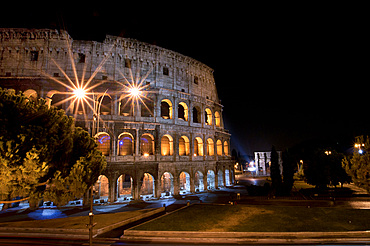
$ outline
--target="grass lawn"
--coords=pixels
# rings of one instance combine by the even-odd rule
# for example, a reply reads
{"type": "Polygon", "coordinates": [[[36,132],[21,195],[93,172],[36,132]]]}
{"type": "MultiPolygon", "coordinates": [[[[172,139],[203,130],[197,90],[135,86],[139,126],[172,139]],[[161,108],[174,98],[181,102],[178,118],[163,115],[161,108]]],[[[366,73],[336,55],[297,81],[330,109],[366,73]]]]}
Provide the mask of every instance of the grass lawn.
{"type": "Polygon", "coordinates": [[[370,230],[370,210],[362,210],[338,208],[323,208],[315,207],[313,208],[301,207],[258,206],[240,205],[235,206],[225,205],[203,205],[195,205],[136,227],[135,230],[172,231],[197,231],[242,232],[289,232],[312,231],[321,231],[325,232],[336,231],[343,231],[370,230]]]}
{"type": "MultiPolygon", "coordinates": [[[[71,229],[87,229],[85,225],[89,223],[89,216],[78,216],[76,217],[70,217],[66,218],[52,219],[32,221],[22,221],[12,222],[0,223],[0,227],[5,227],[28,228],[48,228],[71,229]]],[[[94,215],[94,223],[98,223],[93,229],[99,229],[112,224],[134,217],[152,210],[153,209],[144,209],[146,210],[141,210],[125,212],[115,213],[102,214],[94,215]]]]}

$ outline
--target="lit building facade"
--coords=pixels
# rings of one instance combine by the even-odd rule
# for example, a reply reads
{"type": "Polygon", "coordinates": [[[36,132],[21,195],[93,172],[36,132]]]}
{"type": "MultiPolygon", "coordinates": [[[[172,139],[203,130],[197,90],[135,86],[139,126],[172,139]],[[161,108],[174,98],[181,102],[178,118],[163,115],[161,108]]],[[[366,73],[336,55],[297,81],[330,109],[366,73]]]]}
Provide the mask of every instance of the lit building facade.
{"type": "Polygon", "coordinates": [[[95,185],[95,197],[109,200],[111,202],[122,199],[136,199],[168,196],[207,190],[234,184],[234,164],[231,159],[230,142],[230,135],[224,127],[222,115],[223,108],[218,97],[212,69],[198,61],[173,51],[135,40],[107,35],[103,42],[74,40],[67,32],[47,29],[0,29],[0,86],[23,91],[26,96],[46,99],[48,105],[60,107],[70,114],[75,116],[77,123],[81,124],[94,134],[99,148],[106,157],[108,166],[95,185]],[[77,82],[88,84],[92,88],[89,93],[99,106],[94,110],[86,105],[78,105],[71,100],[66,100],[71,91],[70,85],[77,82]],[[140,90],[137,100],[133,100],[129,90],[133,85],[138,86],[140,90]],[[94,113],[99,123],[93,133],[94,113]]]}

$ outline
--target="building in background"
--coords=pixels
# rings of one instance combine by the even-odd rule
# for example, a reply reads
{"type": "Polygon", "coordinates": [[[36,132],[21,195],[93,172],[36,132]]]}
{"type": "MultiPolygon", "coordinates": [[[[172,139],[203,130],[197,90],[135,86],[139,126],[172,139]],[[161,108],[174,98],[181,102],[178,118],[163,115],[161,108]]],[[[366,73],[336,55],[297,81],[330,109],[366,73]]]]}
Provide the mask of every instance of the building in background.
{"type": "MultiPolygon", "coordinates": [[[[254,152],[254,163],[253,163],[255,170],[256,175],[261,176],[268,176],[270,175],[271,157],[271,151],[263,151],[261,152],[254,152]]],[[[279,159],[278,162],[279,160],[280,171],[282,175],[282,151],[277,151],[279,159]]]]}

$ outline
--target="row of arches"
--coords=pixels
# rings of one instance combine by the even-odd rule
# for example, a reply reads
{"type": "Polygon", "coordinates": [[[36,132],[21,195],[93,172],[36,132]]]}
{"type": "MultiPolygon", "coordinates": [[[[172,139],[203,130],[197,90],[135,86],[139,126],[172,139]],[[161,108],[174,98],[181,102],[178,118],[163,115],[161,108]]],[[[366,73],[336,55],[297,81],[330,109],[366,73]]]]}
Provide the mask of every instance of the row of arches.
{"type": "MultiPolygon", "coordinates": [[[[193,156],[212,156],[216,155],[220,156],[224,155],[229,156],[229,145],[227,140],[223,141],[219,138],[216,142],[211,138],[207,138],[206,143],[206,153],[204,153],[204,143],[202,137],[195,137],[193,141],[193,156]]],[[[127,131],[118,135],[117,155],[121,156],[132,155],[135,153],[135,140],[133,135],[127,131]]],[[[143,156],[154,155],[155,153],[155,143],[153,135],[145,132],[140,138],[139,148],[138,153],[143,156]]],[[[166,134],[162,136],[160,143],[160,154],[163,156],[170,156],[174,155],[175,149],[173,136],[166,134]]],[[[110,155],[111,145],[111,139],[109,134],[104,132],[97,133],[96,141],[98,145],[98,149],[106,156],[110,155]]],[[[177,154],[180,156],[189,156],[191,153],[190,148],[190,141],[188,136],[183,135],[178,138],[178,147],[177,154]]]]}
{"type": "MultiPolygon", "coordinates": [[[[111,115],[113,108],[112,106],[115,100],[109,94],[102,94],[97,97],[97,101],[101,101],[101,105],[99,114],[104,115],[111,115]],[[104,99],[100,97],[104,95],[104,99]]],[[[66,102],[66,93],[63,93],[56,90],[52,90],[47,93],[47,103],[56,107],[63,108],[62,104],[66,102]]],[[[221,128],[221,114],[216,109],[214,113],[209,107],[206,107],[204,111],[204,123],[207,125],[214,125],[221,128]]],[[[170,99],[162,99],[160,103],[160,116],[165,119],[174,119],[174,105],[170,99]]],[[[134,110],[126,95],[118,98],[118,111],[120,115],[127,116],[133,116],[134,110]]],[[[190,110],[187,103],[182,101],[177,104],[177,119],[189,122],[190,110]]],[[[145,97],[142,102],[146,105],[140,108],[141,116],[146,117],[154,116],[154,100],[145,97]]],[[[202,123],[201,109],[198,105],[191,108],[192,122],[194,123],[202,123]]],[[[23,93],[28,97],[36,99],[38,96],[36,91],[32,89],[28,89],[23,93]]],[[[74,105],[81,107],[73,109],[72,111],[82,115],[83,111],[82,105],[74,105]]]]}
{"type": "Polygon", "coordinates": [[[106,175],[99,175],[98,181],[94,185],[94,199],[103,199],[107,200],[110,196],[111,189],[110,186],[115,181],[114,200],[128,200],[135,199],[135,185],[138,186],[136,198],[142,199],[159,196],[162,197],[169,197],[174,195],[191,193],[194,192],[202,192],[202,191],[215,189],[218,187],[230,186],[232,182],[230,176],[230,172],[227,168],[224,172],[220,170],[216,173],[212,170],[208,170],[205,174],[200,171],[196,171],[192,177],[188,172],[183,171],[177,176],[167,170],[162,174],[157,182],[152,174],[145,172],[136,185],[133,177],[127,174],[122,174],[115,180],[110,181],[106,175]]]}
{"type": "MultiPolygon", "coordinates": [[[[221,127],[221,116],[219,112],[220,111],[215,111],[214,116],[211,109],[207,107],[204,111],[204,123],[207,125],[213,125],[213,120],[214,118],[214,123],[217,127],[221,127]]],[[[163,99],[161,102],[161,117],[165,119],[173,119],[173,106],[172,102],[168,99],[163,99]]],[[[183,119],[181,120],[188,121],[189,119],[189,110],[188,105],[184,102],[180,102],[178,105],[178,114],[177,112],[178,119],[183,119]]],[[[192,117],[193,123],[201,123],[201,110],[199,106],[194,106],[192,109],[192,117]]]]}

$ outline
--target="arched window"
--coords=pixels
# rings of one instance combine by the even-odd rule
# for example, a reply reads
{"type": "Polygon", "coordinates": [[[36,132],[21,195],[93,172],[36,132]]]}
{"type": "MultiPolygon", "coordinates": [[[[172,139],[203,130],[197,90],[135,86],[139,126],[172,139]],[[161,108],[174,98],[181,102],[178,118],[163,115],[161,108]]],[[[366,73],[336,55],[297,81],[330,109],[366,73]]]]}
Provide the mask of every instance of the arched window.
{"type": "Polygon", "coordinates": [[[215,125],[218,127],[222,126],[221,125],[221,119],[220,114],[217,110],[215,113],[215,125]]]}
{"type": "Polygon", "coordinates": [[[194,156],[203,156],[203,141],[200,137],[196,137],[194,140],[194,156]]]}
{"type": "Polygon", "coordinates": [[[98,103],[100,103],[101,101],[100,112],[103,115],[110,115],[111,113],[111,105],[112,101],[110,96],[106,94],[105,93],[104,98],[99,97],[98,99],[98,103]]]}
{"type": "Polygon", "coordinates": [[[209,156],[213,156],[214,154],[214,141],[210,138],[208,138],[207,141],[207,155],[209,156]]]}
{"type": "Polygon", "coordinates": [[[119,101],[119,107],[120,115],[127,116],[133,116],[132,100],[128,100],[130,99],[126,96],[122,95],[119,101]]]}
{"type": "Polygon", "coordinates": [[[154,137],[151,135],[146,133],[144,134],[143,134],[140,140],[141,150],[141,154],[145,156],[148,155],[153,155],[154,153],[154,137]]]}
{"type": "Polygon", "coordinates": [[[189,144],[190,146],[189,139],[185,136],[181,136],[179,139],[179,155],[181,156],[185,156],[189,155],[190,151],[190,149],[189,144]]]}
{"type": "Polygon", "coordinates": [[[25,91],[24,91],[23,95],[24,93],[25,97],[29,98],[29,99],[34,101],[38,99],[37,98],[38,96],[36,91],[32,89],[29,89],[25,91]]]}
{"type": "Polygon", "coordinates": [[[210,109],[208,108],[206,108],[205,111],[205,121],[206,125],[212,125],[212,113],[210,109]]]}
{"type": "Polygon", "coordinates": [[[227,141],[224,141],[224,152],[227,157],[229,154],[229,146],[227,141]]]}
{"type": "Polygon", "coordinates": [[[146,96],[143,96],[141,99],[140,105],[141,111],[141,116],[144,117],[150,117],[154,116],[154,100],[146,96]]]}
{"type": "Polygon", "coordinates": [[[97,133],[97,138],[96,142],[98,146],[98,150],[100,150],[101,151],[103,155],[108,156],[110,152],[110,138],[109,134],[105,133],[99,133],[98,135],[97,133]]]}
{"type": "Polygon", "coordinates": [[[221,140],[217,140],[216,144],[217,148],[217,154],[218,156],[222,156],[222,141],[221,140]]]}
{"type": "Polygon", "coordinates": [[[173,155],[173,138],[169,135],[164,135],[161,140],[161,155],[164,156],[173,155]]]}
{"type": "Polygon", "coordinates": [[[200,112],[201,112],[199,107],[193,107],[192,113],[193,115],[192,114],[193,118],[193,123],[201,123],[201,117],[200,112]]]}
{"type": "Polygon", "coordinates": [[[187,103],[181,102],[180,102],[178,106],[178,118],[180,119],[184,119],[182,120],[188,121],[188,108],[186,104],[187,103]]]}
{"type": "Polygon", "coordinates": [[[118,155],[123,156],[128,155],[132,155],[133,153],[133,138],[131,134],[127,133],[124,133],[120,135],[118,141],[118,155]]]}
{"type": "Polygon", "coordinates": [[[165,119],[172,119],[172,103],[169,99],[165,99],[161,101],[161,117],[165,119]]]}

